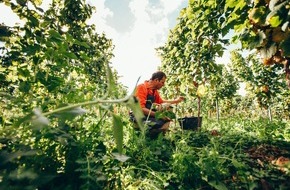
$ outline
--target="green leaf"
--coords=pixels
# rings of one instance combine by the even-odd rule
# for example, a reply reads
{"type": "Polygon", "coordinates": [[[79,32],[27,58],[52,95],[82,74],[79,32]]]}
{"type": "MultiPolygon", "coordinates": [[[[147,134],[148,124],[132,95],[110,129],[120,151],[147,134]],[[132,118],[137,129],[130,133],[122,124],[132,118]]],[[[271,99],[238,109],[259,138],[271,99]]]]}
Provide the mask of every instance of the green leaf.
{"type": "Polygon", "coordinates": [[[284,56],[289,57],[290,57],[290,37],[289,37],[283,41],[280,45],[280,47],[283,51],[284,56]]]}
{"type": "Polygon", "coordinates": [[[268,19],[269,24],[273,27],[278,27],[282,22],[282,21],[278,15],[270,17],[269,21],[268,19]]]}
{"type": "Polygon", "coordinates": [[[247,0],[237,0],[237,4],[235,6],[234,12],[238,10],[243,10],[243,9],[247,4],[247,0]]]}
{"type": "Polygon", "coordinates": [[[76,117],[84,114],[87,113],[87,110],[84,109],[80,107],[76,107],[69,109],[56,113],[58,114],[53,114],[59,118],[63,119],[64,120],[71,120],[76,117]]]}
{"type": "Polygon", "coordinates": [[[274,42],[270,47],[266,47],[261,49],[260,52],[262,57],[266,58],[270,58],[276,53],[277,49],[276,45],[274,42]]]}
{"type": "Polygon", "coordinates": [[[43,2],[43,0],[34,0],[34,3],[38,6],[40,6],[43,2]]]}
{"type": "MultiPolygon", "coordinates": [[[[240,16],[234,13],[229,14],[231,15],[226,19],[226,25],[230,24],[231,22],[236,21],[239,17],[240,16]]],[[[235,29],[236,28],[240,27],[238,26],[243,27],[239,25],[238,25],[234,25],[235,29]]]]}
{"type": "Polygon", "coordinates": [[[120,155],[121,153],[122,155],[123,139],[123,125],[122,118],[120,116],[113,114],[113,136],[114,136],[117,147],[117,149],[120,155]]]}
{"type": "Polygon", "coordinates": [[[235,159],[232,159],[232,163],[236,168],[240,168],[244,167],[244,164],[239,162],[235,159]]]}
{"type": "Polygon", "coordinates": [[[114,78],[111,68],[110,69],[109,64],[107,64],[107,72],[108,88],[109,94],[112,93],[110,94],[114,94],[115,91],[117,94],[116,90],[117,88],[116,83],[114,79],[114,78]]]}
{"type": "Polygon", "coordinates": [[[75,39],[74,38],[71,34],[67,33],[65,34],[66,36],[66,41],[69,43],[73,43],[75,39]]]}
{"type": "Polygon", "coordinates": [[[219,181],[209,181],[208,183],[213,187],[218,190],[227,190],[228,189],[225,185],[225,184],[219,181]]]}
{"type": "Polygon", "coordinates": [[[263,18],[266,12],[266,8],[265,6],[261,6],[258,8],[253,8],[249,14],[249,16],[251,19],[252,20],[256,23],[264,24],[261,22],[263,22],[263,18]]]}
{"type": "Polygon", "coordinates": [[[38,52],[39,52],[41,48],[40,45],[36,44],[32,44],[34,45],[31,45],[23,47],[23,52],[26,52],[28,56],[34,55],[38,52]]]}
{"type": "Polygon", "coordinates": [[[78,58],[74,53],[70,52],[64,51],[62,54],[67,57],[73,59],[77,59],[78,58]]]}
{"type": "Polygon", "coordinates": [[[2,24],[0,24],[0,38],[3,37],[7,37],[11,36],[12,32],[8,29],[10,28],[2,24]]]}
{"type": "Polygon", "coordinates": [[[24,82],[20,82],[19,89],[21,92],[28,93],[31,87],[30,83],[26,81],[22,81],[24,82]]]}
{"type": "Polygon", "coordinates": [[[237,0],[226,0],[226,1],[225,7],[228,8],[226,7],[232,8],[236,7],[237,3],[237,0]]]}
{"type": "Polygon", "coordinates": [[[52,38],[54,38],[58,40],[63,41],[64,39],[58,32],[52,29],[53,30],[49,30],[48,32],[52,38]]]}
{"type": "Polygon", "coordinates": [[[30,22],[31,22],[32,26],[38,26],[39,24],[39,20],[33,16],[30,16],[28,17],[30,22]]]}
{"type": "Polygon", "coordinates": [[[88,48],[89,48],[91,47],[87,44],[89,43],[84,42],[80,42],[80,41],[75,39],[74,42],[75,44],[88,48]]]}
{"type": "Polygon", "coordinates": [[[61,85],[64,81],[64,79],[60,77],[50,76],[50,75],[46,77],[46,74],[48,73],[42,72],[38,72],[36,76],[37,80],[38,80],[44,85],[45,85],[49,92],[53,91],[54,90],[58,87],[61,86],[61,85]]]}
{"type": "Polygon", "coordinates": [[[193,19],[194,17],[193,11],[192,11],[190,7],[187,7],[186,11],[187,15],[187,16],[189,19],[193,19]]]}
{"type": "Polygon", "coordinates": [[[122,162],[124,162],[128,160],[129,159],[131,158],[127,156],[122,154],[116,153],[112,153],[112,154],[115,158],[116,159],[122,162]]]}
{"type": "Polygon", "coordinates": [[[171,119],[175,119],[176,117],[175,113],[169,110],[164,110],[166,111],[157,111],[155,112],[155,116],[158,120],[159,119],[167,117],[171,119]]]}
{"type": "Polygon", "coordinates": [[[2,150],[1,149],[0,156],[1,159],[0,166],[2,166],[7,163],[24,156],[35,156],[37,153],[37,151],[33,150],[29,150],[23,151],[17,150],[14,152],[10,152],[2,150]]]}
{"type": "Polygon", "coordinates": [[[135,89],[132,94],[129,98],[127,102],[126,103],[127,105],[131,110],[132,111],[138,125],[138,126],[141,130],[142,132],[145,128],[144,127],[143,121],[144,116],[145,117],[140,105],[137,98],[133,95],[135,93],[135,89]]]}
{"type": "Polygon", "coordinates": [[[46,117],[42,115],[42,111],[39,109],[34,109],[33,111],[34,115],[33,115],[31,120],[32,126],[33,129],[38,130],[42,129],[44,127],[49,125],[49,121],[46,117]]]}
{"type": "Polygon", "coordinates": [[[3,68],[0,64],[0,72],[3,72],[7,70],[4,66],[3,68]]]}

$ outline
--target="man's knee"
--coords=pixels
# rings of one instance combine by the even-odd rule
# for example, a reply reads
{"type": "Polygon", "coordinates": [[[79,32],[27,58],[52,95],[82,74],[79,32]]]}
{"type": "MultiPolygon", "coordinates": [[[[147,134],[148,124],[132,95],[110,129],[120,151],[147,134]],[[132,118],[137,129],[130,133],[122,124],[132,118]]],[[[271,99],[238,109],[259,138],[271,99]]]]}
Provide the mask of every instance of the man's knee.
{"type": "Polygon", "coordinates": [[[163,131],[167,131],[169,128],[170,122],[166,122],[160,129],[163,131]]]}

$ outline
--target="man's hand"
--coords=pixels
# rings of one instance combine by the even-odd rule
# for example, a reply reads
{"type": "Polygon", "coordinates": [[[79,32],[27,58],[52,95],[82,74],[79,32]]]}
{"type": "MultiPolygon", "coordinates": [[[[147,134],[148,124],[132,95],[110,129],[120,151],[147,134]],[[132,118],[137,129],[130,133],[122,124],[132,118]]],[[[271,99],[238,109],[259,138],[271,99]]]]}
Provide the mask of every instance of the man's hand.
{"type": "Polygon", "coordinates": [[[159,104],[153,103],[154,108],[158,111],[162,111],[169,110],[172,108],[170,103],[165,103],[159,104]]]}
{"type": "Polygon", "coordinates": [[[176,99],[176,103],[179,103],[185,99],[183,96],[181,96],[176,99]]]}
{"type": "Polygon", "coordinates": [[[162,103],[161,105],[161,109],[159,110],[170,110],[172,108],[170,103],[162,103]]]}
{"type": "Polygon", "coordinates": [[[172,119],[166,116],[165,117],[161,119],[168,121],[172,121],[172,119]]]}

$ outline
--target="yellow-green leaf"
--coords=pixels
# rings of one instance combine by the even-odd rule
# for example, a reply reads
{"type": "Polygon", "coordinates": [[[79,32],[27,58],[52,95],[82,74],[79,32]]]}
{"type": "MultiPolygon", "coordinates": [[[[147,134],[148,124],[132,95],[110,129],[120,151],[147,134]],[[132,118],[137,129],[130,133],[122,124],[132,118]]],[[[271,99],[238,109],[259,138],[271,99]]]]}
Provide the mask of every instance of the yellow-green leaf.
{"type": "Polygon", "coordinates": [[[137,99],[133,94],[134,94],[135,90],[134,91],[126,103],[129,108],[130,108],[133,113],[139,128],[140,128],[142,132],[145,128],[144,129],[143,118],[145,117],[143,113],[140,105],[137,99]]]}
{"type": "Polygon", "coordinates": [[[274,27],[278,27],[282,22],[282,21],[278,15],[270,17],[268,21],[271,26],[274,27]]]}
{"type": "Polygon", "coordinates": [[[117,115],[113,114],[113,136],[115,140],[118,152],[120,153],[118,154],[122,154],[123,140],[123,123],[121,117],[117,115]]]}
{"type": "Polygon", "coordinates": [[[197,90],[197,94],[196,92],[197,96],[202,97],[206,94],[206,87],[203,85],[199,85],[197,90]]]}
{"type": "Polygon", "coordinates": [[[116,82],[115,82],[113,73],[108,63],[107,66],[107,75],[108,85],[108,89],[109,93],[115,93],[113,92],[117,89],[116,82]]]}
{"type": "Polygon", "coordinates": [[[41,0],[34,0],[34,3],[38,6],[39,6],[44,2],[41,0]]]}

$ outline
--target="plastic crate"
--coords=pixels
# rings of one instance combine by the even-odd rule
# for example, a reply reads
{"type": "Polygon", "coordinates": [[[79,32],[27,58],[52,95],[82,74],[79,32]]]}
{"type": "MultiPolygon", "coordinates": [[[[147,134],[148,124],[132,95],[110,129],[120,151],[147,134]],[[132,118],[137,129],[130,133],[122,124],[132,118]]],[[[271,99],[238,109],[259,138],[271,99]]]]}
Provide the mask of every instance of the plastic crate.
{"type": "Polygon", "coordinates": [[[181,128],[185,130],[196,130],[201,127],[202,121],[202,117],[199,117],[200,120],[198,124],[198,117],[191,116],[193,117],[189,117],[179,118],[178,121],[179,123],[181,128]]]}

